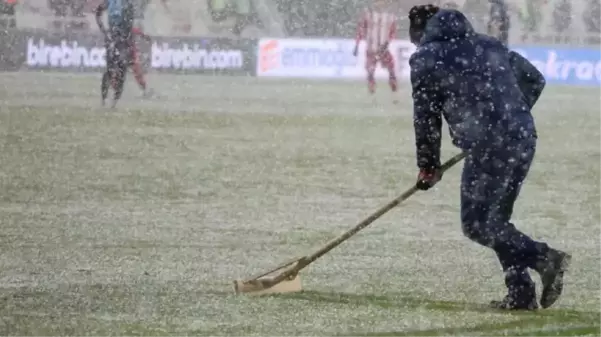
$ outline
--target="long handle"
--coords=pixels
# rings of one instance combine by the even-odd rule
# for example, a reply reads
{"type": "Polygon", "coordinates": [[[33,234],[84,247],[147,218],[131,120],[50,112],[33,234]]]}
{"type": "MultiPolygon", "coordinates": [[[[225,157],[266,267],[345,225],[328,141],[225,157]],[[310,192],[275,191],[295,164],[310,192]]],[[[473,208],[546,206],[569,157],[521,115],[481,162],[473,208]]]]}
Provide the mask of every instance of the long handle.
{"type": "MultiPolygon", "coordinates": [[[[301,270],[345,241],[352,236],[372,223],[386,213],[397,206],[418,191],[416,185],[413,186],[396,198],[373,213],[351,229],[329,242],[313,254],[300,258],[294,267],[277,276],[272,281],[274,285],[284,280],[294,276],[301,270]]],[[[448,160],[441,166],[442,173],[448,170],[465,157],[465,153],[461,152],[448,160]]]]}
{"type": "Polygon", "coordinates": [[[272,269],[257,275],[250,277],[249,280],[255,280],[267,275],[296,263],[300,260],[302,259],[302,257],[298,257],[283,263],[273,268],[272,269]]]}
{"type": "MultiPolygon", "coordinates": [[[[305,257],[303,262],[307,264],[311,263],[325,254],[355,234],[369,225],[395,207],[406,200],[416,192],[418,191],[416,185],[413,186],[396,198],[373,213],[358,224],[353,228],[334,239],[329,242],[316,252],[310,255],[305,257]]],[[[465,157],[463,152],[456,155],[450,159],[441,166],[441,170],[443,173],[465,157]]]]}

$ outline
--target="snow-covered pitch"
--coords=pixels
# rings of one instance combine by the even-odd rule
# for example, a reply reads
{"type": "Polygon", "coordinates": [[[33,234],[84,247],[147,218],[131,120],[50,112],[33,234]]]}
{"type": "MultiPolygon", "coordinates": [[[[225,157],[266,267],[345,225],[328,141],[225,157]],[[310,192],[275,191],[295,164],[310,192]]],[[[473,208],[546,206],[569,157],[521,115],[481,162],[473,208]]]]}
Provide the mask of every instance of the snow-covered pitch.
{"type": "MultiPolygon", "coordinates": [[[[383,82],[375,97],[369,97],[363,84],[247,78],[149,75],[149,84],[162,96],[143,100],[132,80],[128,81],[124,98],[115,111],[99,108],[99,74],[1,74],[0,80],[0,334],[143,335],[290,335],[501,334],[599,335],[600,101],[598,89],[549,86],[534,111],[540,137],[535,161],[515,210],[515,223],[529,235],[573,254],[573,265],[566,278],[565,294],[552,309],[520,314],[486,310],[487,301],[504,296],[503,277],[494,253],[463,238],[459,221],[459,166],[448,172],[436,188],[417,195],[303,271],[304,293],[254,299],[234,295],[231,280],[261,272],[293,257],[309,252],[347,229],[414,183],[417,174],[409,87],[401,87],[396,106],[383,82]]],[[[458,152],[445,137],[443,160],[458,152]]]]}

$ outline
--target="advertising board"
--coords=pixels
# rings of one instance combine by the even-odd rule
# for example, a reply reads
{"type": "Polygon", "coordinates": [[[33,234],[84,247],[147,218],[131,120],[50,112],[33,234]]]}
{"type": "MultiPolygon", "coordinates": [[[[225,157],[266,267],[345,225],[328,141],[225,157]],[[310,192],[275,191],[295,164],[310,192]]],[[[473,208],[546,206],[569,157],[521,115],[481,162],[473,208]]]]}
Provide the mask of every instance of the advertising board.
{"type": "MultiPolygon", "coordinates": [[[[355,41],[348,39],[329,39],[325,40],[313,39],[261,39],[258,44],[257,51],[257,76],[268,77],[332,78],[365,78],[365,43],[360,43],[357,57],[353,56],[355,41]]],[[[394,57],[397,74],[401,79],[409,77],[409,68],[408,61],[415,48],[409,41],[396,40],[392,42],[389,48],[394,57]]],[[[375,74],[376,78],[388,78],[387,70],[378,65],[375,74]]]]}

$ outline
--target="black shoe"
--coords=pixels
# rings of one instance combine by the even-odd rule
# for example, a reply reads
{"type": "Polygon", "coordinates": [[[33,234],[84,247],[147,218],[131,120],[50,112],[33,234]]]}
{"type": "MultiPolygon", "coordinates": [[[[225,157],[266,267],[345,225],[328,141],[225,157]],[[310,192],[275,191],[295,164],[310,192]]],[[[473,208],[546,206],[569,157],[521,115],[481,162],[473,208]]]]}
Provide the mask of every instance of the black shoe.
{"type": "Polygon", "coordinates": [[[543,308],[547,308],[554,304],[557,301],[561,294],[563,289],[563,280],[564,272],[568,269],[571,259],[571,255],[561,251],[553,249],[550,249],[545,258],[545,259],[537,264],[535,269],[540,275],[543,288],[540,303],[543,308]]]}
{"type": "Polygon", "coordinates": [[[530,310],[530,311],[538,309],[538,305],[536,301],[536,297],[534,296],[527,300],[516,300],[508,295],[500,301],[491,301],[490,307],[494,309],[507,310],[530,310]]]}

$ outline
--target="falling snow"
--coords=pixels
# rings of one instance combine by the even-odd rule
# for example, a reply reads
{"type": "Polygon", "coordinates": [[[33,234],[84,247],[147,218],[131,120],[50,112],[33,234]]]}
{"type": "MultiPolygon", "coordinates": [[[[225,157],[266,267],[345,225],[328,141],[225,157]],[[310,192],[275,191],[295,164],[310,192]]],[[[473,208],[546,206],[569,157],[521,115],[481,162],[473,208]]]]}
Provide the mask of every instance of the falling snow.
{"type": "MultiPolygon", "coordinates": [[[[415,183],[416,169],[413,106],[409,81],[401,78],[394,101],[384,81],[372,97],[361,82],[267,79],[251,77],[147,74],[156,95],[142,99],[134,82],[127,80],[124,97],[115,110],[100,107],[98,72],[0,72],[0,331],[0,335],[495,335],[529,334],[598,335],[600,296],[600,97],[598,88],[548,86],[533,111],[539,138],[534,162],[513,213],[518,229],[574,256],[562,297],[551,309],[523,314],[489,309],[486,303],[506,295],[503,273],[494,252],[467,239],[462,230],[459,207],[461,168],[453,167],[433,189],[419,193],[301,272],[304,292],[260,298],[234,295],[232,281],[269,269],[293,257],[305,255],[351,227],[415,183]]],[[[227,38],[277,36],[354,38],[357,13],[368,1],[269,0],[264,8],[249,1],[213,1],[203,20],[194,20],[200,4],[174,0],[165,3],[172,25],[147,27],[151,35],[164,28],[189,37],[202,29],[227,38]],[[281,20],[271,25],[267,21],[275,8],[281,20]]],[[[462,122],[450,131],[476,137],[488,127],[475,117],[489,107],[457,100],[447,101],[441,108],[461,110],[462,122]]],[[[478,31],[487,25],[480,19],[486,8],[467,0],[445,3],[445,7],[463,7],[478,31]]],[[[581,7],[557,0],[552,26],[562,31],[573,18],[567,12],[581,7]]],[[[167,44],[154,43],[156,68],[171,67],[173,49],[167,44]]],[[[459,153],[443,125],[441,160],[459,153]]],[[[492,89],[507,94],[507,84],[471,83],[478,93],[492,89]]],[[[480,48],[473,53],[487,60],[486,67],[501,62],[499,55],[480,48]]],[[[179,57],[181,62],[207,65],[208,56],[195,49],[196,59],[179,57]]],[[[438,88],[456,85],[461,77],[439,75],[438,88]]],[[[241,52],[223,60],[240,68],[244,66],[241,52]]],[[[397,28],[403,39],[408,35],[404,12],[397,28]]],[[[30,53],[31,67],[52,57],[30,53]]],[[[461,54],[454,62],[467,67],[476,61],[461,54]]],[[[508,163],[524,160],[525,152],[508,154],[508,163]]],[[[394,7],[400,12],[420,2],[412,0],[394,7]]],[[[586,16],[586,25],[599,27],[599,20],[586,16]]],[[[30,40],[30,48],[44,49],[43,42],[30,40]]],[[[520,23],[536,25],[536,14],[520,23]]],[[[522,133],[534,125],[530,124],[513,129],[522,133]]],[[[533,272],[538,291],[541,287],[539,277],[533,272]]],[[[493,160],[499,170],[507,163],[493,160]]],[[[504,140],[496,133],[491,139],[504,140]]]]}

